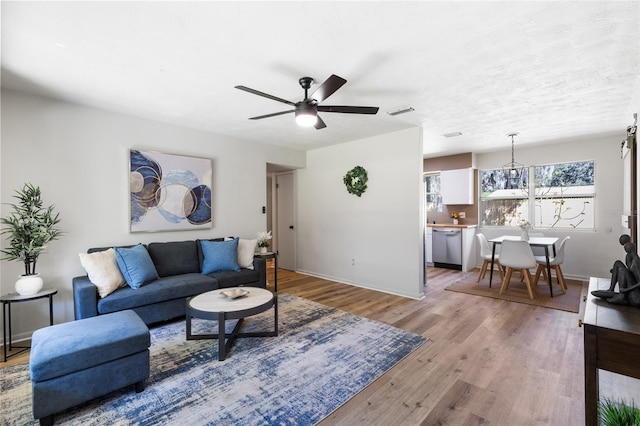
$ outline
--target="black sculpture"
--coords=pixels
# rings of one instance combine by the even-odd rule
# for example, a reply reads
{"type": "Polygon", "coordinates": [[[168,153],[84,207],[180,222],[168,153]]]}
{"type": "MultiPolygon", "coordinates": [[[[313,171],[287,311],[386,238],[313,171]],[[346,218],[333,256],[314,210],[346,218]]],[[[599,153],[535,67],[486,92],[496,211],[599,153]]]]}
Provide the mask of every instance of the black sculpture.
{"type": "Polygon", "coordinates": [[[621,305],[630,305],[636,307],[640,307],[640,258],[637,253],[635,244],[631,243],[629,235],[623,235],[618,239],[624,247],[626,254],[624,264],[621,260],[616,260],[611,270],[611,281],[609,290],[597,290],[591,292],[594,296],[605,299],[610,303],[621,305]],[[616,284],[618,285],[619,292],[614,291],[616,284]]]}

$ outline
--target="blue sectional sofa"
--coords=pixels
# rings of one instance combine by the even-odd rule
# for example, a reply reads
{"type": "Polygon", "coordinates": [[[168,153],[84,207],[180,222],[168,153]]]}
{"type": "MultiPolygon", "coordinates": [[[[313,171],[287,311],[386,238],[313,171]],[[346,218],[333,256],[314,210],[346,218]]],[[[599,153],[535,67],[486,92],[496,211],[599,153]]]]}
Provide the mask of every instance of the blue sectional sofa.
{"type": "MultiPolygon", "coordinates": [[[[114,249],[116,253],[119,268],[129,285],[120,285],[108,295],[100,296],[97,285],[90,280],[89,275],[74,277],[72,283],[73,291],[75,320],[131,309],[148,325],[185,315],[185,299],[204,292],[221,288],[244,286],[266,288],[266,260],[259,258],[253,258],[253,251],[244,254],[244,265],[237,255],[234,260],[230,247],[235,243],[236,252],[240,239],[225,239],[199,240],[173,242],[156,242],[145,245],[116,247],[105,247],[88,249],[88,254],[114,249]],[[125,269],[120,254],[125,254],[129,250],[144,254],[148,253],[152,266],[147,262],[146,278],[135,284],[135,276],[139,271],[125,269]]],[[[253,241],[253,247],[244,245],[251,250],[256,246],[253,241]]]]}

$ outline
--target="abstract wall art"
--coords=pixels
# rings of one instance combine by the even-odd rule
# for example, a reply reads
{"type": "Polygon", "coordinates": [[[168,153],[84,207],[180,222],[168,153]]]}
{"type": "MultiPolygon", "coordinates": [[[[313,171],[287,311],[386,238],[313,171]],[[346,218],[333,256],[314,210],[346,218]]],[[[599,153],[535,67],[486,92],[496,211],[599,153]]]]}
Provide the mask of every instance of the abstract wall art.
{"type": "Polygon", "coordinates": [[[148,232],[207,229],[212,227],[212,163],[211,159],[135,150],[130,150],[130,171],[129,175],[130,197],[130,232],[148,232]]]}

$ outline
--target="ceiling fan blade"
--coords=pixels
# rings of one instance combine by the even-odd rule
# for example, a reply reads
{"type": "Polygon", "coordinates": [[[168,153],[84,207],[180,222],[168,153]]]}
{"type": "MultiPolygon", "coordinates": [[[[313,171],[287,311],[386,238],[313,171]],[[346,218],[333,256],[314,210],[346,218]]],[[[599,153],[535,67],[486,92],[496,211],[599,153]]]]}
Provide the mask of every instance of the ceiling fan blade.
{"type": "Polygon", "coordinates": [[[310,99],[315,99],[319,103],[326,99],[330,96],[348,81],[336,75],[331,75],[328,79],[317,88],[310,97],[310,99]]]}
{"type": "Polygon", "coordinates": [[[317,116],[317,121],[315,125],[313,126],[318,130],[319,130],[323,128],[327,127],[325,123],[320,117],[321,116],[317,116]]]}
{"type": "Polygon", "coordinates": [[[262,92],[246,87],[247,86],[237,85],[239,86],[235,86],[235,88],[241,90],[260,96],[280,102],[290,105],[295,106],[297,105],[293,102],[262,92]]]}
{"type": "Polygon", "coordinates": [[[286,111],[283,111],[254,117],[250,117],[249,119],[251,120],[255,120],[267,118],[285,114],[297,111],[295,110],[290,110],[286,111]]]}
{"type": "Polygon", "coordinates": [[[343,113],[362,114],[377,114],[379,107],[350,106],[333,106],[319,105],[317,108],[318,111],[327,112],[343,113]]]}

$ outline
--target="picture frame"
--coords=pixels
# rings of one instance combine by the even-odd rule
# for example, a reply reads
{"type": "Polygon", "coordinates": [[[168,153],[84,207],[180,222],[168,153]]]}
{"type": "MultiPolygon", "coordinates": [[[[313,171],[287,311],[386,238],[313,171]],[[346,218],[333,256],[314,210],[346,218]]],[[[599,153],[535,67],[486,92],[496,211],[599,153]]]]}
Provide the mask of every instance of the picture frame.
{"type": "Polygon", "coordinates": [[[129,150],[129,181],[130,213],[129,218],[130,232],[154,232],[210,229],[213,223],[212,210],[212,159],[133,149],[129,150]]]}

